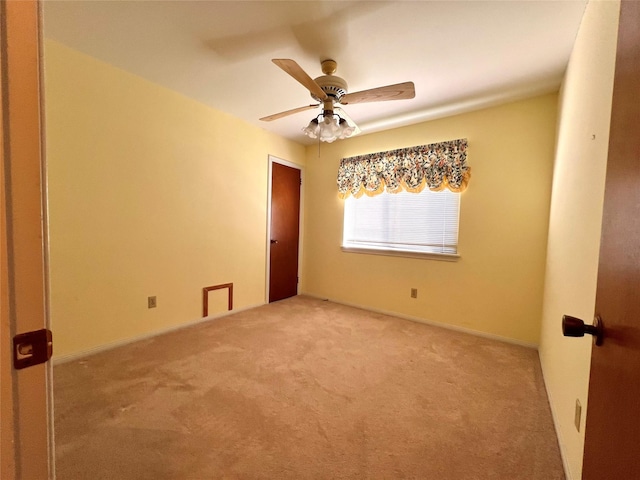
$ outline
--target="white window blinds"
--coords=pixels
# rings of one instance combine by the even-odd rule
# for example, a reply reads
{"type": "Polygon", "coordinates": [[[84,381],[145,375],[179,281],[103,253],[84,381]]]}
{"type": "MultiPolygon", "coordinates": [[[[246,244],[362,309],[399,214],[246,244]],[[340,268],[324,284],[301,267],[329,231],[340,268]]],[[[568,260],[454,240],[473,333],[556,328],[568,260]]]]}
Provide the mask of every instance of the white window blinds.
{"type": "Polygon", "coordinates": [[[437,192],[426,189],[419,193],[401,192],[393,194],[385,192],[371,197],[365,196],[358,198],[351,196],[345,200],[344,213],[343,248],[367,249],[385,251],[442,254],[457,254],[458,228],[460,193],[455,193],[447,189],[437,192]]]}

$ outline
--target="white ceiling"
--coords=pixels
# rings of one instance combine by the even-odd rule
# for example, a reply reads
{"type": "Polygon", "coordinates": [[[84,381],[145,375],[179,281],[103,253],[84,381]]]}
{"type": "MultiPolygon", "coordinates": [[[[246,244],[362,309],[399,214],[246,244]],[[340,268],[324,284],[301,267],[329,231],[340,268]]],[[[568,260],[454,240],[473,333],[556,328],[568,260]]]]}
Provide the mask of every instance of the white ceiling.
{"type": "Polygon", "coordinates": [[[258,121],[261,117],[313,103],[307,90],[270,61],[274,58],[293,58],[312,78],[321,75],[320,61],[330,57],[338,62],[337,74],[347,80],[351,92],[408,81],[415,82],[415,99],[349,105],[344,108],[364,133],[405,125],[511,100],[557,90],[560,85],[587,0],[417,1],[71,1],[44,0],[44,26],[45,36],[282,136],[304,144],[314,143],[300,131],[319,112],[309,111],[271,122],[258,121]]]}

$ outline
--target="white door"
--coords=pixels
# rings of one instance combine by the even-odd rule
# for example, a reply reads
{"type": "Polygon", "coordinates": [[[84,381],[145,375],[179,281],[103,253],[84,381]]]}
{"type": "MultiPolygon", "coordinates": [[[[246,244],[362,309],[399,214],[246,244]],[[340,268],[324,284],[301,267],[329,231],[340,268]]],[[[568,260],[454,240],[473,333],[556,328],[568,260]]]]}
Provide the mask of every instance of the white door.
{"type": "MultiPolygon", "coordinates": [[[[50,389],[51,368],[50,362],[16,370],[13,363],[13,337],[18,334],[47,328],[46,230],[45,185],[43,169],[39,50],[40,46],[39,26],[40,8],[37,0],[0,2],[0,41],[0,65],[2,109],[0,118],[2,167],[1,176],[0,240],[1,284],[1,327],[0,358],[1,362],[0,435],[0,478],[28,480],[53,478],[53,462],[50,389]]],[[[25,358],[30,357],[26,344],[23,353],[25,358]]]]}

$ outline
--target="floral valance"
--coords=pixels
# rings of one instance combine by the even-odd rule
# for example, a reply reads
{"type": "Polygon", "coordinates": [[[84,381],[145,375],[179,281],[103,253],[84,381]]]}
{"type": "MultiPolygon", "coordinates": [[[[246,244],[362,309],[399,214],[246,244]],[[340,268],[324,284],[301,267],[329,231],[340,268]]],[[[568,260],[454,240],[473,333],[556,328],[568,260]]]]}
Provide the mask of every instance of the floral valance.
{"type": "Polygon", "coordinates": [[[404,190],[417,193],[427,187],[431,190],[438,191],[447,188],[457,193],[466,190],[470,176],[470,169],[466,161],[467,139],[449,141],[357,156],[341,159],[337,181],[340,198],[346,198],[351,194],[358,197],[364,194],[371,196],[381,193],[385,190],[391,194],[404,190]]]}

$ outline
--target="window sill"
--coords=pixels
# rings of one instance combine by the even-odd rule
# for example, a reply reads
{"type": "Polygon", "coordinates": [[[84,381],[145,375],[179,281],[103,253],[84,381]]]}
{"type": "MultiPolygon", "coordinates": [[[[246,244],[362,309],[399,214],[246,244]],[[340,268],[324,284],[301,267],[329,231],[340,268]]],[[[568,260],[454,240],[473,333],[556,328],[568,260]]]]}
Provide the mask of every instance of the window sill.
{"type": "Polygon", "coordinates": [[[456,262],[460,258],[460,254],[450,254],[428,253],[393,250],[372,249],[353,247],[347,247],[341,246],[341,251],[348,253],[353,253],[377,255],[411,258],[426,259],[451,262],[456,262]]]}

